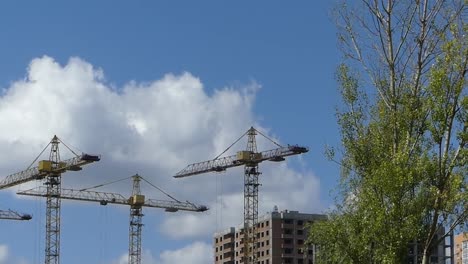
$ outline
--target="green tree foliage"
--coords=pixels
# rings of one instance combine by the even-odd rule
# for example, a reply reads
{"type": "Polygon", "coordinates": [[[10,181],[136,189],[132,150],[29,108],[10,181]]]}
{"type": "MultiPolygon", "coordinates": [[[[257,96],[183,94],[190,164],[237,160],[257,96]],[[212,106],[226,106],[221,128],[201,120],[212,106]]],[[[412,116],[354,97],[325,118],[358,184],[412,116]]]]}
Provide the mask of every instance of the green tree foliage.
{"type": "Polygon", "coordinates": [[[468,215],[467,174],[467,151],[468,127],[467,110],[468,105],[466,76],[468,55],[468,42],[466,18],[466,1],[458,0],[447,1],[437,0],[432,1],[358,0],[359,6],[340,5],[336,11],[340,42],[345,59],[336,73],[344,105],[338,109],[337,118],[341,128],[342,148],[328,150],[334,160],[336,155],[341,159],[342,175],[336,209],[331,212],[329,221],[316,223],[311,226],[308,242],[319,246],[318,260],[324,263],[404,263],[408,254],[408,243],[417,240],[421,243],[424,255],[422,262],[427,263],[432,247],[445,238],[436,235],[441,226],[448,233],[456,228],[467,224],[468,215]]]}

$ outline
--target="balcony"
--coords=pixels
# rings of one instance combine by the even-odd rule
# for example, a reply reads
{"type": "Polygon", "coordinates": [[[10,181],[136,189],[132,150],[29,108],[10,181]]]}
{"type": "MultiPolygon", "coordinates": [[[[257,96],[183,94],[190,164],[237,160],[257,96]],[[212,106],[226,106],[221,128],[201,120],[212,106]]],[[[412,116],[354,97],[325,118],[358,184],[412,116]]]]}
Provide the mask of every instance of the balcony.
{"type": "Polygon", "coordinates": [[[281,228],[284,229],[294,229],[294,224],[290,223],[281,223],[281,228]]]}
{"type": "Polygon", "coordinates": [[[282,243],[281,246],[281,248],[292,248],[290,249],[294,248],[294,245],[291,243],[282,243]]]}

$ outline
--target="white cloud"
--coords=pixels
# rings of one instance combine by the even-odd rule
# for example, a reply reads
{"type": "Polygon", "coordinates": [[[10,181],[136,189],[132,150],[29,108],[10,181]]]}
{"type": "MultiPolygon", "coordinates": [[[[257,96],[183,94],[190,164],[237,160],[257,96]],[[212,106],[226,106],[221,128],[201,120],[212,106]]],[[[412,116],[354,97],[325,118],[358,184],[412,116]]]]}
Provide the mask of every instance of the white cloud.
{"type": "MultiPolygon", "coordinates": [[[[176,213],[166,217],[162,225],[166,235],[177,238],[193,237],[210,237],[215,230],[242,223],[243,214],[243,173],[241,168],[234,168],[225,173],[175,179],[171,176],[190,163],[211,159],[223,151],[252,125],[268,135],[267,130],[257,124],[253,108],[256,92],[261,87],[253,82],[240,87],[225,87],[209,92],[205,90],[202,81],[189,73],[168,74],[159,79],[148,83],[130,82],[120,89],[107,84],[103,71],[78,58],[71,58],[66,65],[61,65],[48,56],[31,60],[25,79],[14,82],[0,93],[0,127],[5,128],[0,135],[0,149],[9,149],[0,153],[0,174],[7,175],[27,167],[55,134],[71,147],[90,153],[102,154],[102,160],[98,163],[90,165],[80,172],[67,172],[63,178],[64,186],[77,189],[126,177],[138,173],[181,200],[207,204],[212,209],[205,213],[176,213]]],[[[299,172],[283,162],[279,164],[261,163],[260,212],[270,211],[275,204],[281,209],[300,210],[310,212],[319,208],[319,180],[309,171],[299,172]]],[[[128,194],[131,190],[131,183],[127,182],[107,190],[128,194]]],[[[259,137],[258,146],[259,150],[271,149],[271,145],[259,137]]],[[[62,158],[70,157],[69,152],[61,145],[62,158]]],[[[233,147],[233,151],[246,147],[244,141],[233,147]]],[[[148,198],[162,199],[152,190],[148,198]]],[[[22,189],[38,185],[30,184],[22,189]]],[[[47,152],[42,158],[48,158],[47,152]]]]}
{"type": "MultiPolygon", "coordinates": [[[[0,153],[2,165],[1,173],[8,174],[27,167],[55,134],[71,146],[77,146],[86,152],[102,154],[101,165],[92,165],[102,172],[99,178],[93,177],[74,182],[73,177],[64,178],[66,183],[68,178],[70,184],[91,183],[100,183],[110,178],[123,177],[137,172],[162,185],[171,180],[170,176],[192,160],[212,158],[230,143],[225,140],[234,138],[254,122],[254,117],[251,109],[256,90],[260,87],[254,83],[238,89],[228,88],[219,89],[208,95],[199,79],[188,73],[179,75],[167,74],[162,79],[147,83],[131,82],[120,89],[116,89],[106,84],[102,70],[96,69],[90,64],[78,58],[72,58],[65,66],[61,66],[50,57],[41,57],[33,60],[29,66],[26,79],[15,82],[9,87],[3,90],[0,100],[0,127],[7,128],[0,135],[0,146],[11,151],[0,153]]],[[[70,157],[69,152],[62,146],[62,158],[70,157]]]]}
{"type": "MultiPolygon", "coordinates": [[[[161,253],[160,260],[159,264],[187,263],[196,264],[205,264],[213,262],[213,251],[211,245],[201,242],[194,242],[194,243],[180,249],[172,251],[164,251],[161,253]]],[[[146,264],[150,264],[150,262],[146,264]]]]}
{"type": "MultiPolygon", "coordinates": [[[[213,253],[212,246],[206,243],[198,241],[196,241],[191,244],[179,249],[173,250],[166,250],[162,251],[159,257],[155,257],[151,252],[147,250],[143,250],[142,255],[142,264],[170,264],[179,263],[202,264],[207,264],[213,262],[213,253]]],[[[117,261],[111,262],[114,264],[128,264],[128,253],[121,256],[117,261]]]]}
{"type": "Polygon", "coordinates": [[[18,264],[27,264],[30,263],[23,258],[15,258],[10,256],[10,251],[8,245],[0,244],[0,264],[13,264],[11,263],[18,264]]]}
{"type": "Polygon", "coordinates": [[[5,245],[0,245],[0,264],[4,264],[8,263],[6,262],[8,258],[9,251],[7,246],[5,245]]]}
{"type": "Polygon", "coordinates": [[[128,253],[126,253],[121,256],[120,257],[117,261],[112,262],[112,264],[128,264],[128,255],[129,257],[128,253]]]}

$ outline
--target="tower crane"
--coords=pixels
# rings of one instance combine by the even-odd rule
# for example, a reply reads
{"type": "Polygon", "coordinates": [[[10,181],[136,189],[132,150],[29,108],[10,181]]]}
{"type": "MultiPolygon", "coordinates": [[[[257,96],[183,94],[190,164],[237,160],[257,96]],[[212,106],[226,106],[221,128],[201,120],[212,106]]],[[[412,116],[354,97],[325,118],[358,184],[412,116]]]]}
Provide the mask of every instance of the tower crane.
{"type": "Polygon", "coordinates": [[[32,218],[33,217],[29,214],[23,214],[10,210],[0,210],[0,219],[15,220],[31,220],[32,218]]]}
{"type": "Polygon", "coordinates": [[[226,150],[214,159],[189,165],[175,175],[174,178],[180,178],[210,172],[222,172],[229,168],[245,165],[244,174],[244,258],[243,263],[253,264],[257,264],[256,233],[256,226],[258,222],[258,189],[259,183],[258,178],[260,174],[258,164],[267,160],[277,162],[284,161],[286,156],[302,154],[308,152],[308,148],[296,145],[292,146],[283,147],[264,135],[252,127],[245,133],[226,150]],[[239,151],[236,155],[219,157],[246,135],[248,136],[247,149],[243,151],[239,151]],[[257,151],[256,137],[257,133],[261,135],[274,143],[278,148],[260,152],[257,151]]]}
{"type": "Polygon", "coordinates": [[[24,183],[35,180],[44,180],[46,197],[46,229],[45,264],[60,264],[60,211],[61,205],[60,201],[61,181],[61,174],[67,171],[78,171],[82,169],[81,167],[90,163],[96,162],[100,160],[100,156],[87,154],[85,153],[78,155],[65,145],[55,134],[52,139],[36,159],[33,163],[36,162],[40,155],[50,146],[49,160],[40,160],[37,167],[30,167],[25,170],[12,174],[0,181],[0,189],[3,189],[24,183]],[[66,160],[61,160],[60,156],[59,147],[60,142],[76,156],[66,160]]]}
{"type": "MultiPolygon", "coordinates": [[[[188,202],[182,202],[174,198],[158,188],[162,192],[170,197],[172,201],[145,199],[145,196],[141,194],[140,185],[142,179],[151,185],[153,185],[137,174],[132,176],[133,184],[132,195],[126,199],[123,195],[116,193],[90,191],[86,189],[79,190],[67,189],[62,189],[59,198],[62,199],[76,200],[92,202],[97,202],[102,205],[113,204],[126,205],[130,206],[129,237],[129,253],[128,264],[141,264],[141,251],[142,215],[142,208],[146,207],[161,208],[168,212],[185,211],[203,212],[209,209],[203,205],[198,205],[188,202]]],[[[47,190],[43,187],[38,188],[16,193],[22,195],[47,197],[47,190]]],[[[104,186],[99,184],[97,187],[104,186]]]]}

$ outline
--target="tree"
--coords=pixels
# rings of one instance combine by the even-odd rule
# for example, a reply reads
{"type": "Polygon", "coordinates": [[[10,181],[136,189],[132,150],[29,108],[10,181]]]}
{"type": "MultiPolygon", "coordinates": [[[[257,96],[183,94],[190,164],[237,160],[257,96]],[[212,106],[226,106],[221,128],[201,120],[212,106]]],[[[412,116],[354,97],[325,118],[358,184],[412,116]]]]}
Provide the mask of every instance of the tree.
{"type": "Polygon", "coordinates": [[[358,0],[358,5],[354,6],[344,3],[336,9],[338,36],[345,60],[336,73],[344,105],[338,110],[337,117],[341,129],[342,147],[336,156],[337,149],[328,149],[333,160],[337,155],[341,158],[342,175],[336,209],[330,213],[330,220],[312,225],[308,242],[316,244],[321,248],[318,259],[324,258],[326,263],[403,263],[408,254],[408,244],[415,240],[421,243],[423,250],[423,263],[428,263],[432,248],[445,237],[436,235],[442,226],[447,234],[461,225],[467,225],[468,218],[467,169],[468,105],[466,79],[468,52],[468,42],[466,18],[467,1],[459,0],[421,0],[407,1],[385,0],[358,0]]]}

